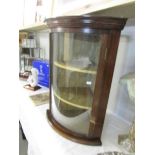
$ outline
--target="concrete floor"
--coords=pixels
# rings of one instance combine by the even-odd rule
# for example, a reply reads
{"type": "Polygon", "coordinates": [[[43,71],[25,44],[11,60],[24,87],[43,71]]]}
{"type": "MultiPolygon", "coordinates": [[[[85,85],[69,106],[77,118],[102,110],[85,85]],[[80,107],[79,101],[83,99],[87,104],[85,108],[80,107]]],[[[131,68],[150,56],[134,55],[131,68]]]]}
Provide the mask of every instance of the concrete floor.
{"type": "Polygon", "coordinates": [[[21,130],[19,127],[19,155],[27,155],[27,149],[28,145],[27,140],[23,140],[21,130]]]}

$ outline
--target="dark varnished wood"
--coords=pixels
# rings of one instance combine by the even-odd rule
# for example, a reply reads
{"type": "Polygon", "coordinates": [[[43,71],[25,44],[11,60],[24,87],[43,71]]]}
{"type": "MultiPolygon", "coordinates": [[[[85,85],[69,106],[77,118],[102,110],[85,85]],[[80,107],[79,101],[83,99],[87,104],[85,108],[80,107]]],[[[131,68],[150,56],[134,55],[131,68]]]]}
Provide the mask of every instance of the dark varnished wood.
{"type": "Polygon", "coordinates": [[[89,27],[81,28],[62,28],[58,27],[60,28],[53,28],[52,27],[51,32],[58,32],[73,33],[83,33],[87,34],[85,33],[90,34],[90,33],[93,34],[107,33],[107,30],[100,29],[96,30],[98,29],[93,29],[89,27]]]}
{"type": "Polygon", "coordinates": [[[71,131],[64,127],[55,120],[51,112],[49,111],[51,110],[47,110],[47,117],[49,121],[49,122],[53,129],[64,137],[75,142],[80,142],[81,144],[85,144],[94,146],[97,145],[101,145],[101,141],[100,138],[90,138],[87,136],[80,134],[75,133],[71,131]]]}
{"type": "Polygon", "coordinates": [[[105,74],[104,76],[105,69],[106,59],[108,51],[108,45],[109,35],[105,34],[103,34],[101,38],[103,44],[102,45],[100,51],[99,62],[97,71],[95,87],[94,92],[93,102],[91,115],[90,124],[89,132],[89,136],[94,137],[99,137],[101,136],[99,131],[102,127],[102,119],[99,119],[100,116],[105,114],[106,106],[106,105],[101,104],[101,100],[105,100],[104,96],[101,95],[103,95],[103,91],[106,91],[104,90],[103,89],[104,82],[105,74]]]}
{"type": "Polygon", "coordinates": [[[66,17],[61,17],[45,19],[50,29],[51,27],[50,42],[50,98],[50,110],[47,111],[47,117],[52,127],[59,133],[63,136],[73,141],[78,142],[83,144],[94,145],[101,145],[101,141],[100,139],[102,132],[108,101],[110,90],[113,74],[116,58],[118,45],[119,43],[120,33],[123,28],[125,24],[127,19],[106,17],[99,17],[93,16],[95,17],[85,16],[64,16],[66,17]],[[96,33],[100,34],[102,43],[100,49],[100,53],[98,66],[95,86],[93,100],[91,115],[89,127],[89,131],[88,135],[83,135],[72,131],[68,129],[63,126],[58,122],[56,120],[52,114],[52,90],[51,85],[52,87],[53,61],[53,56],[52,33],[54,32],[65,32],[82,33],[86,33],[91,34],[96,33]]]}
{"type": "MultiPolygon", "coordinates": [[[[106,59],[105,56],[105,49],[101,49],[100,54],[100,58],[98,68],[94,93],[94,97],[92,109],[90,124],[89,133],[91,137],[101,137],[103,125],[105,117],[108,101],[110,90],[113,74],[115,63],[117,52],[118,44],[119,42],[120,32],[115,31],[111,31],[109,36],[107,36],[107,50],[106,59]]],[[[106,43],[106,40],[103,39],[103,42],[106,43]]]]}
{"type": "Polygon", "coordinates": [[[99,16],[63,16],[65,17],[50,18],[45,20],[45,22],[47,22],[49,27],[52,28],[62,27],[65,28],[78,28],[85,27],[101,29],[109,29],[107,30],[115,29],[119,30],[123,29],[124,26],[126,22],[126,19],[118,18],[107,17],[99,16]]]}

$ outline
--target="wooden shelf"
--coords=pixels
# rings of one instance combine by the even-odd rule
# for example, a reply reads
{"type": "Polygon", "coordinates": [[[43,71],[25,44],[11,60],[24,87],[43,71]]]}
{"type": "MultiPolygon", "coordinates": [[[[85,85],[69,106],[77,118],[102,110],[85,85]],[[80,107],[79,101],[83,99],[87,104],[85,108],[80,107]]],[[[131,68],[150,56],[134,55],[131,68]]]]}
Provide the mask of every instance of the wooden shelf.
{"type": "MultiPolygon", "coordinates": [[[[135,0],[110,0],[106,2],[102,1],[97,1],[92,4],[83,6],[79,8],[78,8],[65,12],[62,13],[61,16],[65,16],[80,15],[84,15],[88,14],[93,15],[110,16],[117,17],[122,17],[131,18],[135,16],[135,0]]],[[[38,23],[22,27],[18,30],[21,32],[23,31],[30,32],[42,30],[44,30],[48,29],[46,23],[45,23],[41,22],[43,23],[38,23]]],[[[52,16],[51,17],[52,19],[52,16]]]]}
{"type": "Polygon", "coordinates": [[[93,97],[91,92],[89,88],[75,88],[77,87],[68,88],[62,87],[64,88],[59,88],[59,93],[58,93],[54,91],[54,96],[61,101],[63,102],[60,104],[67,104],[73,107],[79,108],[80,109],[84,109],[86,110],[91,109],[92,103],[92,97],[93,97]]]}
{"type": "Polygon", "coordinates": [[[67,65],[63,63],[57,62],[55,60],[54,65],[57,67],[71,71],[83,73],[89,74],[93,74],[96,75],[96,72],[94,67],[90,67],[87,69],[83,69],[76,67],[72,67],[74,66],[67,65]]]}
{"type": "Polygon", "coordinates": [[[42,30],[48,29],[47,25],[45,24],[47,23],[37,23],[35,24],[34,24],[22,27],[18,30],[21,32],[23,31],[30,32],[42,30]]]}
{"type": "Polygon", "coordinates": [[[80,8],[71,10],[67,12],[65,12],[61,15],[69,16],[67,15],[82,15],[89,14],[93,15],[97,13],[101,13],[99,15],[109,16],[113,16],[120,17],[120,14],[117,14],[116,10],[115,12],[114,10],[112,14],[110,11],[110,14],[104,12],[106,11],[116,9],[118,8],[118,11],[120,12],[119,10],[123,10],[123,12],[121,11],[121,17],[133,17],[135,13],[134,11],[135,1],[136,0],[110,0],[106,2],[102,1],[99,1],[95,3],[88,5],[86,5],[80,8]],[[125,12],[125,16],[124,13],[124,7],[126,8],[125,12]]]}
{"type": "Polygon", "coordinates": [[[90,13],[90,15],[97,16],[107,16],[111,17],[126,18],[134,18],[135,16],[135,3],[133,2],[134,3],[129,3],[125,5],[119,5],[115,7],[107,8],[108,9],[99,10],[95,12],[90,13]]]}

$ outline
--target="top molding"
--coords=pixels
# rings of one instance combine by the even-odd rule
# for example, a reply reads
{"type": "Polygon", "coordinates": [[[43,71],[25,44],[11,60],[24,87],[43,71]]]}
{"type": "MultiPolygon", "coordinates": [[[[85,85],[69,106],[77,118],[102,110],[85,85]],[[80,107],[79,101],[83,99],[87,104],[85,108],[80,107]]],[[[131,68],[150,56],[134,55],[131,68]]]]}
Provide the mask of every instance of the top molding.
{"type": "Polygon", "coordinates": [[[51,28],[84,28],[100,29],[111,30],[111,29],[122,30],[124,28],[127,18],[116,18],[100,16],[62,16],[64,17],[49,18],[44,21],[47,22],[48,27],[51,28]]]}

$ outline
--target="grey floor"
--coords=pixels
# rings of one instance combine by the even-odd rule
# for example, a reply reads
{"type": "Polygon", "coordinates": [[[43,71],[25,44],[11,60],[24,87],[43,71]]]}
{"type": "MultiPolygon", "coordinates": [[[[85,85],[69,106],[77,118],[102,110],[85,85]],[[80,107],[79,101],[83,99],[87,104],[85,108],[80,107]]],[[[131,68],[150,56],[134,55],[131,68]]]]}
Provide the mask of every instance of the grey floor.
{"type": "Polygon", "coordinates": [[[20,128],[19,129],[19,155],[27,155],[27,147],[28,145],[27,140],[23,140],[22,135],[20,128]]]}

